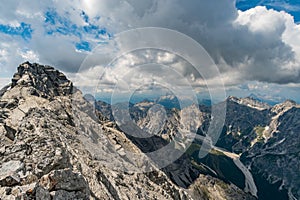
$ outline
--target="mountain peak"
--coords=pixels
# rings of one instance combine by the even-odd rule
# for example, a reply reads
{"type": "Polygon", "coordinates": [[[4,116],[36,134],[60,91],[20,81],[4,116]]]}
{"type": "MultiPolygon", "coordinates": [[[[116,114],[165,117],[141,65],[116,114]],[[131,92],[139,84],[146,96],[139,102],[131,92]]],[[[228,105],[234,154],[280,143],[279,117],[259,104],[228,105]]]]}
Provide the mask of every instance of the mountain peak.
{"type": "Polygon", "coordinates": [[[238,98],[233,96],[229,96],[227,100],[227,101],[231,101],[239,104],[259,110],[263,110],[271,108],[271,106],[270,106],[266,103],[264,103],[255,99],[251,97],[242,98],[238,98]]]}
{"type": "Polygon", "coordinates": [[[287,99],[289,100],[284,101],[283,103],[277,104],[272,108],[272,111],[275,113],[280,114],[278,113],[283,113],[292,108],[298,105],[297,104],[295,101],[291,100],[287,99]]]}
{"type": "Polygon", "coordinates": [[[293,105],[294,106],[298,104],[294,101],[289,99],[288,99],[282,103],[285,105],[293,105]]]}
{"type": "Polygon", "coordinates": [[[26,62],[18,66],[17,72],[14,75],[12,79],[11,88],[18,87],[26,87],[31,88],[32,92],[30,93],[33,95],[40,96],[46,98],[57,96],[62,96],[67,95],[72,93],[73,85],[71,81],[67,79],[67,77],[62,73],[50,66],[42,65],[35,63],[26,62]]]}

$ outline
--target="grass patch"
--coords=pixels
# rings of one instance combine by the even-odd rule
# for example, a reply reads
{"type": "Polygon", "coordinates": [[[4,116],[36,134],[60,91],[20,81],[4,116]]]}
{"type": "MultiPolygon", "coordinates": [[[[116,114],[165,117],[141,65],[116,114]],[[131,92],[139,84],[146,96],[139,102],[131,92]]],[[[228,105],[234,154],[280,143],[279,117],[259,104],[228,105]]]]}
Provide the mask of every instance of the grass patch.
{"type": "Polygon", "coordinates": [[[214,155],[221,156],[227,156],[225,154],[215,149],[211,149],[209,153],[214,155]]]}
{"type": "Polygon", "coordinates": [[[186,155],[187,154],[190,156],[192,156],[194,152],[196,152],[197,151],[198,153],[201,147],[201,145],[200,144],[192,143],[186,151],[186,155]]]}
{"type": "Polygon", "coordinates": [[[219,181],[218,184],[221,188],[225,190],[225,191],[229,189],[229,185],[222,181],[219,181]]]}
{"type": "Polygon", "coordinates": [[[263,142],[264,140],[263,133],[265,129],[265,127],[258,126],[254,128],[255,132],[257,136],[257,141],[259,142],[263,142]]]}
{"type": "Polygon", "coordinates": [[[197,169],[202,172],[204,172],[208,173],[207,169],[201,165],[196,162],[195,160],[191,160],[191,164],[197,169]]]}

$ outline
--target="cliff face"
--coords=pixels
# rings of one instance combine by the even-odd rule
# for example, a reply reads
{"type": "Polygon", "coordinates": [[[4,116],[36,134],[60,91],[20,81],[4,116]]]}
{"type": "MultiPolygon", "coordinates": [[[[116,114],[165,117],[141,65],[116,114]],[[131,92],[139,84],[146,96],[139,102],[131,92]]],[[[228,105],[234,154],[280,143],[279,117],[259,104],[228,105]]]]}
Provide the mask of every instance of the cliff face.
{"type": "Polygon", "coordinates": [[[125,162],[127,155],[123,152],[125,148],[143,157],[141,151],[126,138],[124,134],[116,130],[109,131],[92,113],[92,107],[84,100],[80,91],[73,89],[72,84],[63,74],[50,67],[35,64],[25,63],[19,66],[18,71],[14,76],[10,87],[6,89],[0,100],[1,113],[0,136],[1,149],[0,154],[0,182],[1,188],[0,195],[1,199],[27,198],[32,199],[142,199],[187,199],[188,195],[169,180],[164,173],[158,170],[151,173],[143,174],[128,171],[140,166],[135,166],[129,162],[125,162]],[[118,165],[127,168],[126,173],[119,168],[113,169],[118,165]]]}
{"type": "MultiPolygon", "coordinates": [[[[192,187],[188,190],[179,187],[162,171],[156,168],[139,147],[130,140],[126,135],[118,129],[115,123],[109,120],[93,109],[91,105],[63,74],[48,66],[28,63],[20,64],[10,86],[3,89],[0,98],[0,199],[107,199],[194,199],[225,199],[233,196],[239,199],[248,196],[236,187],[229,196],[225,191],[231,186],[222,182],[226,187],[215,187],[215,183],[200,183],[210,192],[220,191],[210,197],[198,187],[192,187]],[[143,174],[144,168],[148,168],[148,172],[143,174]]],[[[205,176],[204,180],[210,179],[205,176]]],[[[202,177],[197,181],[201,182],[202,177]]]]}
{"type": "MultiPolygon", "coordinates": [[[[272,106],[250,98],[242,98],[230,97],[226,100],[227,108],[226,118],[222,133],[219,138],[216,147],[227,151],[227,153],[234,153],[240,160],[253,178],[252,184],[257,188],[257,194],[259,199],[299,199],[300,195],[299,170],[300,151],[299,147],[300,141],[299,132],[300,116],[299,112],[300,106],[293,101],[289,100],[279,104],[272,106]]],[[[156,102],[144,101],[130,106],[132,117],[140,127],[142,129],[149,130],[167,141],[175,142],[178,148],[183,146],[182,140],[176,140],[176,137],[182,139],[185,135],[181,133],[178,129],[182,128],[181,124],[183,124],[185,129],[197,131],[198,135],[205,135],[210,119],[210,108],[205,106],[200,106],[200,113],[194,104],[181,110],[175,109],[166,109],[166,119],[162,117],[165,113],[157,112],[152,112],[156,102]],[[192,117],[183,120],[182,116],[184,112],[190,113],[192,117]],[[165,124],[161,126],[163,119],[165,119],[165,124]]],[[[186,151],[188,155],[180,160],[175,162],[164,170],[169,177],[178,185],[185,187],[201,183],[201,181],[196,181],[199,174],[209,174],[220,179],[228,181],[233,183],[246,191],[245,186],[245,178],[240,169],[236,169],[236,165],[232,162],[232,158],[212,152],[203,159],[198,160],[198,153],[202,143],[201,141],[194,141],[190,148],[186,151]]],[[[105,105],[101,107],[100,112],[111,118],[110,108],[104,102],[97,102],[96,105],[105,105]]],[[[151,143],[149,143],[143,147],[152,147],[151,143]]]]}

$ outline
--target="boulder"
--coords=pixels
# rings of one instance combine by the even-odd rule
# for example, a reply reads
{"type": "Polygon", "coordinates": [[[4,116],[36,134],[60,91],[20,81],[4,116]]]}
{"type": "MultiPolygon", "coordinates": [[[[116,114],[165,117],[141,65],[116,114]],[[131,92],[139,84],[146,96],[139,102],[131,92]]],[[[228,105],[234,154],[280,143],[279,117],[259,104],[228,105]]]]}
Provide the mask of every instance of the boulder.
{"type": "Polygon", "coordinates": [[[20,182],[20,178],[18,172],[22,170],[24,166],[22,162],[20,161],[8,161],[10,162],[3,163],[0,169],[0,185],[3,187],[7,186],[11,186],[18,185],[20,182]]]}

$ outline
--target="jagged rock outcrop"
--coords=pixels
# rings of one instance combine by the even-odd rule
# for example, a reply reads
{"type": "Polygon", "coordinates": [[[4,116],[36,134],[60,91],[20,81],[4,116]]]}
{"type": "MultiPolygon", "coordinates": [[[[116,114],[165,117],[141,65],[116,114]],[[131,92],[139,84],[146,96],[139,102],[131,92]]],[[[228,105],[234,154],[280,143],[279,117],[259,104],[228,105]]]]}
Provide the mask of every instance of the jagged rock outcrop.
{"type": "Polygon", "coordinates": [[[261,176],[267,177],[267,181],[272,184],[277,185],[276,188],[283,190],[287,190],[290,199],[296,199],[300,197],[300,151],[299,147],[300,141],[299,133],[300,127],[300,106],[294,102],[289,100],[277,105],[272,108],[272,112],[275,113],[268,127],[268,129],[263,132],[265,138],[264,142],[255,144],[249,151],[244,154],[245,161],[253,170],[253,172],[261,176]]]}
{"type": "Polygon", "coordinates": [[[220,180],[209,176],[200,175],[198,179],[190,186],[191,195],[194,199],[195,198],[201,197],[201,199],[206,200],[213,199],[226,200],[230,199],[241,200],[253,200],[256,198],[250,195],[245,195],[239,188],[232,184],[231,185],[227,184],[220,180]]]}
{"type": "MultiPolygon", "coordinates": [[[[74,87],[71,82],[63,74],[51,67],[27,62],[20,65],[9,86],[1,90],[0,101],[0,199],[4,200],[17,199],[55,199],[59,200],[72,199],[187,199],[193,199],[189,193],[194,189],[187,190],[176,185],[166,174],[182,180],[188,180],[189,167],[181,169],[186,169],[183,174],[179,174],[183,170],[163,171],[158,169],[144,153],[144,149],[132,141],[128,135],[120,130],[110,117],[106,117],[97,111],[90,101],[84,99],[82,93],[74,87]]],[[[235,195],[228,197],[241,197],[247,195],[238,189],[235,195]]],[[[208,199],[221,199],[221,196],[215,195],[208,199]]],[[[203,199],[204,195],[197,195],[194,199],[203,199]]],[[[179,161],[174,167],[185,164],[179,161]]]]}
{"type": "MultiPolygon", "coordinates": [[[[227,106],[227,113],[223,131],[216,145],[234,153],[242,154],[241,159],[244,164],[248,167],[253,176],[258,189],[258,197],[261,199],[295,199],[299,198],[300,178],[298,177],[299,171],[299,150],[300,138],[298,134],[300,121],[299,114],[299,106],[296,102],[289,100],[271,107],[267,104],[251,98],[244,98],[230,97],[226,100],[227,106]]],[[[181,115],[179,110],[166,109],[168,117],[165,124],[162,129],[154,132],[158,132],[161,137],[168,141],[172,140],[174,136],[178,137],[179,133],[181,115]]],[[[142,128],[155,127],[155,120],[151,121],[147,114],[149,110],[156,103],[143,101],[133,106],[138,109],[132,109],[133,113],[132,116],[142,128]]],[[[204,136],[207,129],[210,116],[210,108],[200,107],[201,112],[196,114],[184,124],[194,129],[198,128],[198,133],[204,136]]],[[[210,155],[199,163],[202,167],[204,161],[207,160],[210,168],[214,170],[212,174],[217,173],[219,178],[223,176],[226,171],[222,171],[219,165],[225,157],[214,155],[210,155]]],[[[187,163],[179,167],[177,166],[178,174],[185,175],[190,175],[194,173],[192,171],[187,173],[186,171],[191,169],[187,163]]],[[[191,109],[194,113],[196,109],[192,106],[182,109],[182,111],[191,109]]],[[[192,152],[199,145],[197,143],[190,148],[192,152]]],[[[188,176],[183,177],[184,180],[191,180],[188,176]]],[[[231,177],[236,180],[238,174],[231,177]]],[[[190,183],[194,184],[194,180],[190,183]]],[[[225,166],[223,169],[227,170],[225,166]]],[[[167,172],[173,170],[166,170],[167,172]]]]}
{"type": "Polygon", "coordinates": [[[250,97],[243,98],[239,98],[231,96],[228,99],[228,101],[236,102],[236,103],[259,110],[264,110],[269,109],[272,107],[266,103],[262,102],[250,97]]]}
{"type": "Polygon", "coordinates": [[[65,75],[52,67],[47,65],[42,67],[34,62],[33,64],[26,62],[18,67],[18,71],[14,75],[12,79],[11,88],[16,87],[14,86],[24,87],[28,89],[29,94],[39,96],[45,98],[52,98],[56,96],[67,95],[71,94],[73,88],[72,86],[72,82],[67,79],[65,75]]]}
{"type": "Polygon", "coordinates": [[[182,189],[177,186],[160,170],[149,164],[147,166],[153,167],[153,172],[146,173],[137,173],[134,168],[143,168],[145,160],[143,154],[131,141],[126,138],[125,134],[101,123],[96,115],[92,115],[93,108],[82,96],[81,92],[73,88],[72,83],[61,73],[50,67],[26,62],[18,67],[18,71],[14,76],[11,86],[5,90],[0,100],[0,111],[1,115],[0,130],[0,185],[0,199],[190,199],[189,195],[182,189]],[[132,152],[139,156],[126,155],[126,151],[132,152]]]}
{"type": "Polygon", "coordinates": [[[227,100],[227,108],[225,126],[222,134],[217,144],[217,145],[237,153],[242,153],[248,150],[253,144],[258,136],[257,132],[255,131],[258,127],[265,128],[270,123],[272,115],[269,110],[269,106],[251,99],[247,98],[240,99],[235,97],[229,97],[227,100]]]}

